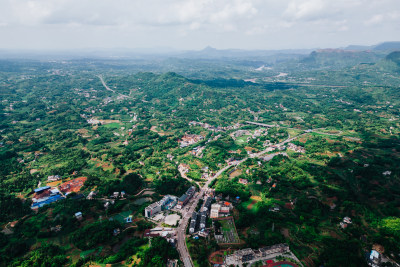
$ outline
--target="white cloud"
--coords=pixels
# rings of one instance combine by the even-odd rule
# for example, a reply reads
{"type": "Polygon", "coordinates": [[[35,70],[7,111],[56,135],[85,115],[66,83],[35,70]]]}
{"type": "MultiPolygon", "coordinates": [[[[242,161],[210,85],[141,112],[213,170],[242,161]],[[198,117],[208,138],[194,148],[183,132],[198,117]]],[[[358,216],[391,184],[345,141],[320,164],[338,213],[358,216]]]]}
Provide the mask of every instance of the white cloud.
{"type": "Polygon", "coordinates": [[[288,18],[297,20],[300,19],[307,19],[305,20],[312,19],[318,17],[320,17],[325,10],[326,5],[324,1],[322,0],[315,0],[299,1],[294,0],[290,1],[287,8],[285,12],[288,18]]]}
{"type": "Polygon", "coordinates": [[[365,21],[365,24],[368,25],[373,25],[381,23],[383,21],[384,17],[382,14],[375,14],[377,15],[373,15],[369,20],[365,21]]]}
{"type": "Polygon", "coordinates": [[[81,33],[82,40],[76,41],[76,46],[92,42],[95,34],[110,35],[115,37],[101,44],[109,46],[120,46],[129,40],[135,44],[139,42],[137,36],[141,36],[141,42],[150,46],[157,36],[162,36],[163,45],[180,45],[190,47],[211,44],[223,46],[230,43],[235,45],[240,43],[244,46],[252,47],[255,41],[259,44],[270,44],[278,41],[296,44],[304,43],[311,47],[318,45],[315,40],[321,43],[329,37],[338,42],[373,42],[374,38],[385,38],[393,40],[393,36],[400,36],[399,28],[400,22],[400,6],[396,0],[202,0],[35,0],[0,0],[1,34],[8,40],[12,40],[11,29],[18,28],[22,32],[30,32],[34,30],[43,35],[50,33],[56,38],[67,34],[71,35],[72,30],[81,33]],[[375,34],[371,30],[380,25],[385,26],[385,30],[381,30],[375,34]],[[8,31],[11,36],[4,36],[8,31]]]}

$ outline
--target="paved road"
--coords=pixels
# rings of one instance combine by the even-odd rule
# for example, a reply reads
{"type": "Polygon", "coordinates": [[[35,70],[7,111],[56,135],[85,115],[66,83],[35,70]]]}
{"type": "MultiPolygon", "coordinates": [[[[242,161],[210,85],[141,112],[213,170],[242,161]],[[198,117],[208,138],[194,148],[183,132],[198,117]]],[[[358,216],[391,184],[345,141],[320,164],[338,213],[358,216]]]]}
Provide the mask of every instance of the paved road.
{"type": "Polygon", "coordinates": [[[246,121],[247,124],[251,124],[261,126],[270,128],[275,127],[277,127],[277,125],[272,125],[261,123],[254,122],[248,121],[246,121]]]}
{"type": "Polygon", "coordinates": [[[108,87],[103,78],[101,75],[96,76],[101,80],[102,83],[106,90],[111,91],[114,93],[116,93],[120,95],[121,96],[128,98],[132,98],[132,97],[119,93],[112,89],[108,87]]]}
{"type": "MultiPolygon", "coordinates": [[[[186,205],[186,206],[182,211],[182,218],[177,229],[177,237],[178,241],[177,248],[185,267],[190,267],[194,266],[186,245],[186,239],[185,241],[186,234],[186,230],[189,220],[199,201],[204,195],[207,190],[209,185],[213,180],[217,178],[224,172],[231,167],[236,165],[237,166],[244,162],[250,157],[252,158],[259,157],[270,151],[266,149],[266,150],[253,154],[252,155],[225,167],[219,170],[215,175],[208,179],[204,186],[200,189],[199,193],[194,196],[192,201],[186,205]],[[184,210],[189,207],[188,211],[184,210]]],[[[305,133],[292,137],[289,136],[286,140],[276,145],[282,145],[292,141],[297,138],[305,134],[305,133]]]]}

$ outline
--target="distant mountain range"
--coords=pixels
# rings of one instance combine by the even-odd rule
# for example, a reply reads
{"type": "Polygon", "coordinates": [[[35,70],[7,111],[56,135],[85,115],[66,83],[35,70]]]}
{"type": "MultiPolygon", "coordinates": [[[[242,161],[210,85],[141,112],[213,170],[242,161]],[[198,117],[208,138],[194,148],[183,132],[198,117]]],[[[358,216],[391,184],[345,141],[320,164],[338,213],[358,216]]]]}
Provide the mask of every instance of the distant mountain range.
{"type": "Polygon", "coordinates": [[[293,49],[271,50],[255,50],[233,49],[217,49],[209,46],[201,50],[176,50],[169,48],[153,48],[131,49],[127,48],[105,49],[94,49],[62,50],[41,51],[29,50],[22,51],[10,50],[0,50],[0,58],[41,59],[41,60],[56,59],[92,58],[113,59],[136,59],[143,58],[150,59],[152,58],[157,59],[168,58],[205,59],[244,59],[253,60],[271,58],[276,58],[276,60],[284,60],[285,58],[302,57],[309,55],[314,51],[320,53],[359,52],[363,51],[381,53],[389,53],[395,51],[400,51],[400,42],[395,41],[393,42],[385,42],[375,45],[370,46],[356,45],[350,45],[344,48],[322,49],[312,48],[314,49],[293,49]]]}
{"type": "Polygon", "coordinates": [[[398,41],[394,41],[392,42],[385,42],[375,45],[369,46],[355,45],[351,45],[346,47],[345,50],[365,51],[369,50],[376,51],[384,51],[388,52],[389,51],[393,51],[400,50],[400,42],[398,41]]]}

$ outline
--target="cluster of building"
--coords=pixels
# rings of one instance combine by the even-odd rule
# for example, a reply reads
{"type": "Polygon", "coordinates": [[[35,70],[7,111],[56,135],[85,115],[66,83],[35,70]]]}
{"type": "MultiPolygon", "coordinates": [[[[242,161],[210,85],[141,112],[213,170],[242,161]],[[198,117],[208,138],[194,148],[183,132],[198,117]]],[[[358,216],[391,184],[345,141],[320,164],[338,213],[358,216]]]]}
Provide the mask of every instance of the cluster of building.
{"type": "Polygon", "coordinates": [[[176,246],[177,242],[176,236],[176,232],[173,228],[169,228],[157,227],[156,228],[150,229],[146,229],[143,236],[150,239],[154,237],[162,237],[166,239],[168,243],[169,243],[174,247],[176,246]]]}
{"type": "Polygon", "coordinates": [[[245,135],[249,135],[247,136],[251,135],[251,132],[247,130],[240,130],[233,132],[231,135],[231,137],[235,140],[237,140],[235,139],[245,135]]]}
{"type": "Polygon", "coordinates": [[[248,184],[248,180],[246,179],[239,178],[238,184],[239,183],[245,185],[247,185],[248,184]]]}
{"type": "Polygon", "coordinates": [[[287,149],[292,150],[298,153],[304,153],[306,152],[304,147],[298,146],[292,143],[288,143],[287,149]]]}
{"type": "Polygon", "coordinates": [[[113,194],[109,197],[112,198],[117,199],[119,198],[124,199],[126,194],[125,191],[120,191],[122,192],[113,192],[113,194]]]}
{"type": "Polygon", "coordinates": [[[56,188],[52,188],[49,186],[43,186],[45,187],[41,187],[34,190],[34,196],[33,194],[31,209],[37,209],[46,205],[57,201],[64,198],[60,193],[60,191],[56,188]]]}
{"type": "Polygon", "coordinates": [[[237,165],[241,159],[236,157],[232,157],[226,160],[224,161],[229,165],[237,165]]]}
{"type": "Polygon", "coordinates": [[[178,199],[177,204],[177,208],[180,209],[185,205],[186,205],[188,201],[192,198],[196,191],[196,187],[192,186],[187,190],[185,194],[184,194],[178,199]]]}
{"type": "Polygon", "coordinates": [[[169,210],[173,208],[177,203],[177,197],[175,196],[169,195],[165,195],[161,200],[151,204],[145,208],[145,217],[150,218],[159,213],[165,210],[169,210]]]}
{"type": "Polygon", "coordinates": [[[272,246],[256,249],[247,248],[245,249],[235,251],[232,255],[227,255],[224,261],[227,266],[231,266],[232,265],[237,266],[241,266],[245,263],[252,261],[256,261],[263,260],[272,256],[281,254],[286,253],[290,253],[289,245],[285,244],[278,244],[272,246]]]}
{"type": "Polygon", "coordinates": [[[188,164],[182,163],[178,165],[178,170],[180,173],[182,177],[187,178],[186,173],[188,173],[190,169],[190,166],[188,164]]]}
{"type": "Polygon", "coordinates": [[[193,212],[192,215],[190,224],[189,229],[189,233],[192,234],[196,232],[204,232],[206,227],[207,218],[209,214],[211,206],[212,199],[211,197],[207,197],[204,203],[202,210],[198,212],[193,212]]]}
{"type": "Polygon", "coordinates": [[[52,182],[60,180],[62,178],[58,175],[50,175],[52,176],[48,176],[47,180],[48,182],[52,182]]]}
{"type": "Polygon", "coordinates": [[[179,143],[181,148],[186,147],[199,142],[200,141],[204,139],[204,137],[202,135],[190,134],[182,137],[178,142],[179,143]]]}
{"type": "Polygon", "coordinates": [[[216,127],[211,125],[207,123],[192,121],[190,123],[189,121],[189,126],[199,126],[204,128],[205,129],[215,132],[221,132],[240,128],[242,125],[238,123],[232,126],[228,126],[224,127],[218,126],[216,127]]]}
{"type": "Polygon", "coordinates": [[[203,157],[203,151],[205,148],[205,146],[200,146],[193,148],[194,149],[189,152],[189,153],[193,155],[194,156],[201,158],[203,157]]]}
{"type": "Polygon", "coordinates": [[[101,123],[100,120],[91,118],[87,120],[87,123],[91,124],[96,125],[101,123]]]}
{"type": "Polygon", "coordinates": [[[269,132],[265,129],[261,128],[262,129],[257,129],[252,133],[251,131],[247,130],[239,130],[231,134],[231,137],[235,140],[240,137],[243,136],[248,136],[247,138],[247,142],[249,142],[251,138],[254,139],[263,135],[267,135],[268,133],[269,132]]]}
{"type": "Polygon", "coordinates": [[[340,222],[340,227],[343,229],[348,228],[346,227],[350,224],[352,224],[351,218],[349,217],[345,217],[344,216],[343,221],[340,222]]]}
{"type": "Polygon", "coordinates": [[[229,215],[232,208],[233,208],[232,203],[228,202],[219,202],[221,203],[216,203],[211,205],[210,216],[210,218],[216,218],[225,217],[229,215]]]}

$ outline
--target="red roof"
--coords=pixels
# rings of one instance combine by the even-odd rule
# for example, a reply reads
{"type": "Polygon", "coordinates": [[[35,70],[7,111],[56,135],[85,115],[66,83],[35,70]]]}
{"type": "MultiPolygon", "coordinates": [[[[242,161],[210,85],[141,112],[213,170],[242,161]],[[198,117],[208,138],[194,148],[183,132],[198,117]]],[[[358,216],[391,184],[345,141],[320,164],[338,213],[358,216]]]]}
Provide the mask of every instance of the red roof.
{"type": "Polygon", "coordinates": [[[40,193],[36,193],[32,196],[34,197],[32,198],[39,199],[50,196],[51,192],[50,193],[50,189],[45,189],[47,190],[41,191],[40,193]]]}

